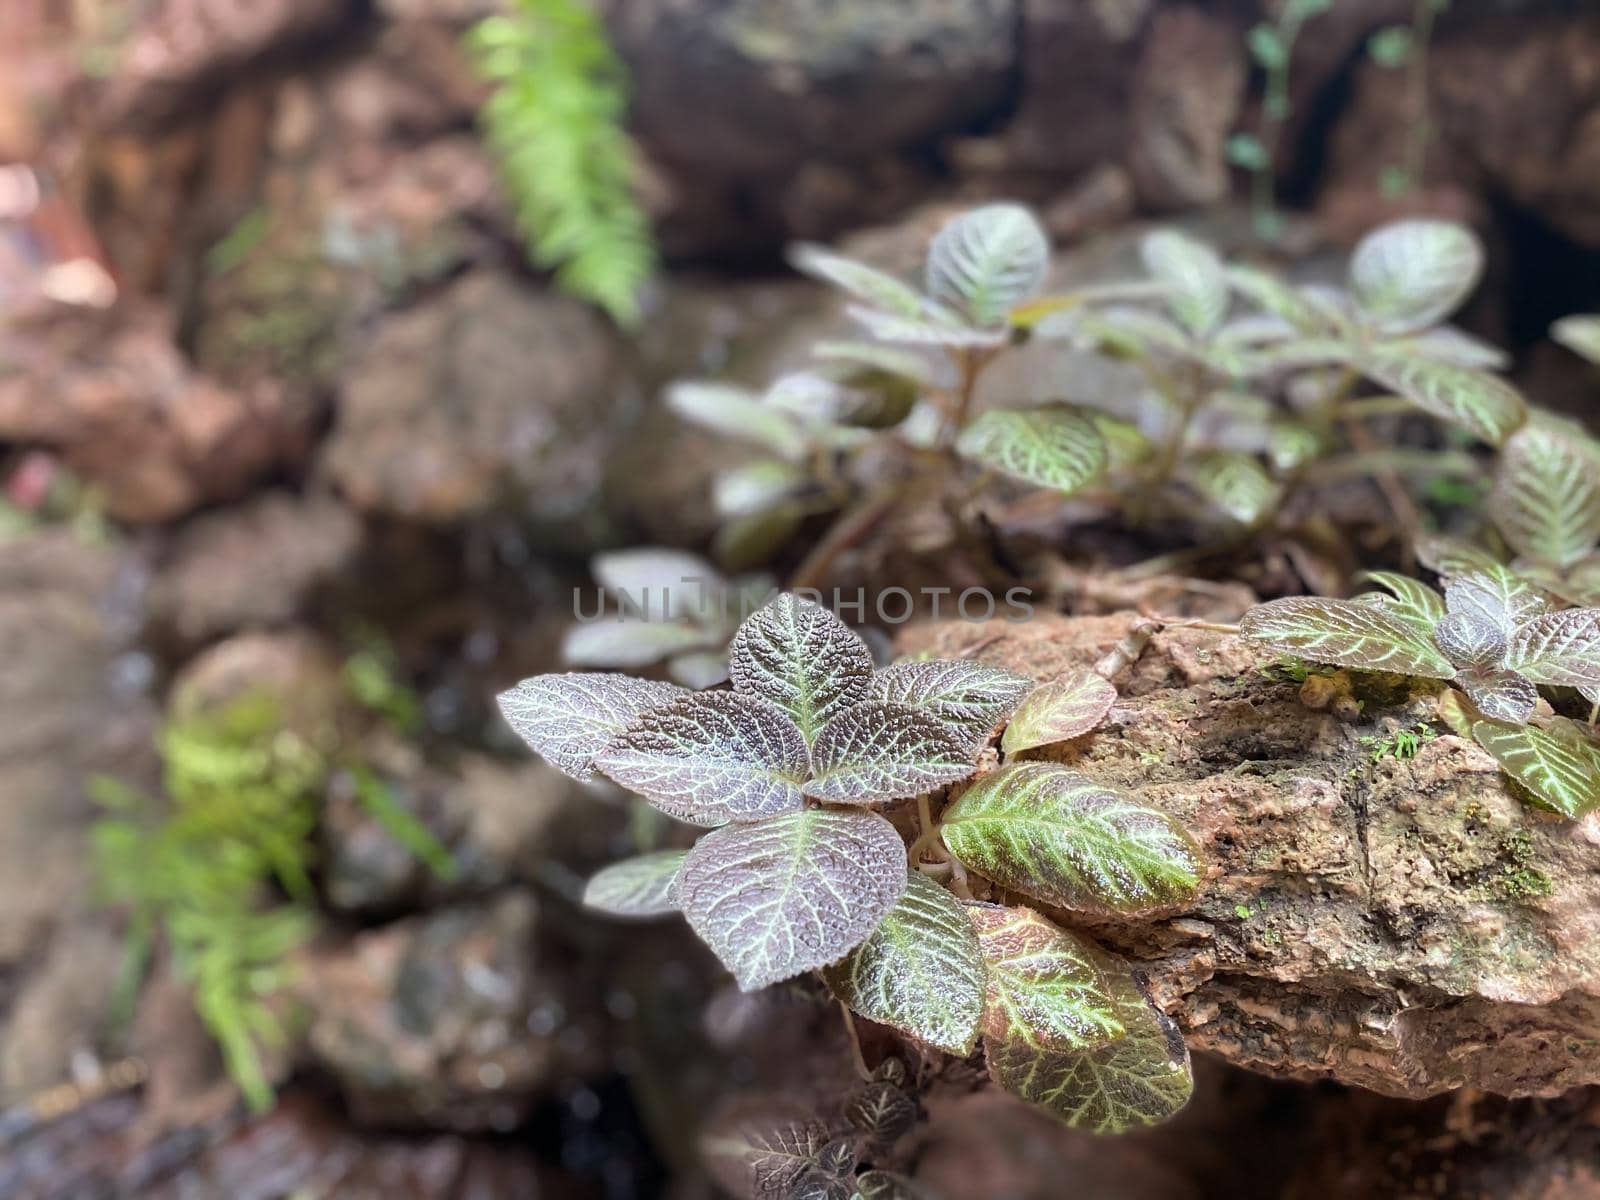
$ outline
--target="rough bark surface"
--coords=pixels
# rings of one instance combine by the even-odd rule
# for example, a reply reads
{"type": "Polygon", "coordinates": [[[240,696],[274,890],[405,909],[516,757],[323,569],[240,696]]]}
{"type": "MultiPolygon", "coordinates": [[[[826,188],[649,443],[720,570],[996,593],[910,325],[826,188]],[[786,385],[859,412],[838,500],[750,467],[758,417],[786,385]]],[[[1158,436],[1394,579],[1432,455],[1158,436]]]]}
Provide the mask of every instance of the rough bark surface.
{"type": "MultiPolygon", "coordinates": [[[[1118,678],[1122,698],[1101,730],[1043,752],[1176,814],[1204,845],[1210,875],[1193,906],[1157,920],[1095,931],[1147,970],[1156,999],[1178,1018],[1193,1046],[1255,1071],[1302,1079],[1331,1078],[1396,1096],[1421,1097],[1468,1085],[1512,1096],[1549,1095],[1600,1080],[1600,820],[1566,821],[1532,810],[1511,794],[1492,760],[1476,746],[1429,726],[1433,697],[1390,678],[1356,678],[1363,714],[1350,724],[1300,704],[1297,686],[1272,670],[1273,659],[1238,639],[1192,629],[1158,633],[1135,665],[1118,678]],[[1393,734],[1423,729],[1414,757],[1396,756],[1393,734]]],[[[1047,679],[1068,666],[1090,664],[1127,634],[1133,617],[952,623],[908,629],[898,649],[949,655],[986,642],[976,657],[1047,679]]]]}

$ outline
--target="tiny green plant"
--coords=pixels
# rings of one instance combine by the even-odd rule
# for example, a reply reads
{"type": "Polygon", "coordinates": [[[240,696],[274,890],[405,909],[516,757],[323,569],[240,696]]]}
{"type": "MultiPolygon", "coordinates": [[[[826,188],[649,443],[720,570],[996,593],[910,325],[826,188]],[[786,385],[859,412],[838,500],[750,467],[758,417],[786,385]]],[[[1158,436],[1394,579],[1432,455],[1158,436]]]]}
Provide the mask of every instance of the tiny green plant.
{"type": "MultiPolygon", "coordinates": [[[[934,820],[932,798],[971,780],[991,735],[1035,689],[1027,678],[975,661],[907,661],[877,670],[864,642],[825,608],[782,593],[744,622],[729,647],[731,690],[697,692],[617,674],[544,675],[527,680],[499,698],[506,720],[551,764],[579,779],[598,771],[678,820],[713,828],[687,850],[661,851],[608,866],[589,882],[585,901],[599,910],[632,918],[679,911],[746,991],[818,971],[847,1008],[932,1048],[965,1057],[981,1043],[990,1074],[1000,1086],[1082,1128],[1108,1133],[1158,1121],[1180,1108],[1190,1091],[1188,1060],[1175,1026],[1144,995],[1127,963],[1009,897],[1019,896],[1071,913],[1108,920],[1182,906],[1199,886],[1199,850],[1175,820],[1054,763],[1014,761],[974,781],[934,820]],[[891,814],[913,817],[918,833],[908,846],[891,814]]],[[[1072,696],[1078,733],[1094,727],[1109,707],[1103,679],[1072,696]]],[[[1062,704],[1047,694],[1036,716],[1062,704]]]]}
{"type": "Polygon", "coordinates": [[[1275,650],[1332,665],[1418,677],[1452,685],[1447,710],[1461,714],[1457,723],[1542,805],[1574,819],[1600,806],[1600,744],[1578,723],[1556,715],[1536,722],[1540,686],[1578,689],[1600,696],[1600,608],[1558,609],[1543,592],[1485,555],[1461,563],[1461,555],[1427,546],[1424,551],[1445,577],[1444,595],[1413,579],[1381,571],[1368,576],[1390,593],[1372,592],[1346,601],[1301,596],[1268,602],[1249,611],[1241,622],[1240,633],[1275,650]]]}
{"type": "Polygon", "coordinates": [[[1428,148],[1434,132],[1428,103],[1428,63],[1434,29],[1438,17],[1449,10],[1451,0],[1415,0],[1411,24],[1387,26],[1372,35],[1368,42],[1368,56],[1380,67],[1407,72],[1405,82],[1407,112],[1405,149],[1402,162],[1385,164],[1379,177],[1382,194],[1392,198],[1413,191],[1424,179],[1428,148]]]}
{"type": "Polygon", "coordinates": [[[638,323],[639,291],[653,271],[655,257],[648,219],[635,193],[636,151],[623,126],[627,105],[627,73],[611,47],[598,14],[581,0],[516,0],[507,13],[485,18],[471,30],[468,39],[479,74],[496,87],[480,118],[536,264],[556,271],[557,283],[576,295],[596,303],[625,327],[638,323]]]}

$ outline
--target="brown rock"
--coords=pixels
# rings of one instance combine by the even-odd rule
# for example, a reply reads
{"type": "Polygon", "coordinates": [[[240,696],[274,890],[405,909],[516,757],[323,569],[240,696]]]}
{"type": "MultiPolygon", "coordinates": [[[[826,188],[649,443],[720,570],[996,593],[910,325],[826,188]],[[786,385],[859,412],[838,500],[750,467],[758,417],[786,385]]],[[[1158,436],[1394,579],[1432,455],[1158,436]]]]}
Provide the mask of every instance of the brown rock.
{"type": "MultiPolygon", "coordinates": [[[[1253,1070],[1297,1078],[1333,1078],[1393,1095],[1419,1097],[1469,1085],[1511,1095],[1550,1095],[1600,1078],[1600,824],[1557,820],[1519,803],[1486,753],[1448,734],[1423,741],[1413,758],[1394,754],[1393,733],[1431,718],[1433,697],[1358,676],[1364,713],[1351,725],[1301,706],[1297,687],[1264,671],[1271,659],[1239,640],[1185,628],[1160,633],[1119,684],[1123,697],[1100,732],[1054,748],[1054,757],[1176,814],[1203,844],[1211,874],[1195,904],[1171,919],[1097,931],[1148,969],[1158,998],[1185,1027],[1192,1046],[1253,1070]]],[[[1044,678],[1093,661],[1126,634],[1131,618],[1044,618],[1021,624],[951,624],[907,631],[899,649],[950,652],[994,636],[978,657],[1044,678]]]]}

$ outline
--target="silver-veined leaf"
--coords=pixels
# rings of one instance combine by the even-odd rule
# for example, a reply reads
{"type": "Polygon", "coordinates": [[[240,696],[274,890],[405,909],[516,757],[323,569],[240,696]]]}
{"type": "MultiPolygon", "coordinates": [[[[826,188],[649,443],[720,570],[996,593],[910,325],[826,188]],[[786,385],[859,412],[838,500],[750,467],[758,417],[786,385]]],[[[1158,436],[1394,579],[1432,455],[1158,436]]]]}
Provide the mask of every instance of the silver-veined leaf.
{"type": "Polygon", "coordinates": [[[1480,370],[1380,350],[1361,362],[1364,372],[1428,414],[1461,426],[1480,439],[1497,447],[1526,420],[1526,404],[1518,391],[1502,379],[1480,370]]]}
{"type": "Polygon", "coordinates": [[[1600,315],[1586,314],[1576,314],[1559,319],[1552,324],[1550,331],[1551,337],[1561,345],[1594,363],[1600,363],[1600,315]]]}
{"type": "Polygon", "coordinates": [[[813,244],[799,244],[789,250],[789,260],[795,268],[808,275],[837,287],[853,297],[888,312],[915,318],[922,312],[923,299],[918,292],[900,280],[878,269],[813,244]]]}
{"type": "Polygon", "coordinates": [[[776,408],[767,405],[747,390],[730,385],[707,382],[681,382],[669,388],[666,397],[668,406],[681,417],[728,437],[753,443],[790,462],[802,462],[807,455],[808,443],[805,434],[791,416],[776,408]]]}
{"type": "Polygon", "coordinates": [[[964,865],[1009,889],[1071,910],[1097,914],[1124,915],[1147,912],[1186,902],[1196,892],[1200,877],[1199,851],[1194,841],[1174,818],[1119,794],[1052,762],[1011,763],[975,782],[940,818],[945,845],[964,865]]]}
{"type": "Polygon", "coordinates": [[[862,1017],[884,1024],[949,1053],[964,1057],[974,1048],[984,1000],[984,968],[977,937],[961,904],[945,889],[919,872],[911,872],[900,900],[871,935],[842,962],[825,970],[824,976],[835,995],[862,1017]]]}
{"type": "Polygon", "coordinates": [[[1312,597],[1291,597],[1262,604],[1248,611],[1240,621],[1240,635],[1276,650],[1315,662],[1373,671],[1385,671],[1438,679],[1451,679],[1456,669],[1432,643],[1430,629],[1369,603],[1312,597]]]}
{"type": "Polygon", "coordinates": [[[1553,607],[1541,592],[1508,568],[1492,562],[1482,570],[1469,572],[1449,579],[1444,587],[1448,612],[1472,615],[1499,627],[1509,638],[1518,627],[1551,612],[1553,607]]]}
{"type": "Polygon", "coordinates": [[[1080,736],[1099,726],[1116,702],[1118,691],[1109,681],[1086,667],[1068,671],[1056,679],[1040,685],[1028,694],[1018,707],[1004,733],[1000,746],[1007,755],[1080,736]]]}
{"type": "Polygon", "coordinates": [[[703,627],[680,622],[618,617],[570,626],[562,639],[561,654],[565,663],[577,667],[638,668],[658,662],[669,656],[706,647],[721,639],[703,627]]]}
{"type": "Polygon", "coordinates": [[[1040,1050],[1078,1051],[1122,1037],[1125,1032],[1111,994],[1090,946],[1029,908],[971,904],[965,910],[976,935],[986,973],[981,1032],[986,1040],[1014,1043],[1040,1050]]]}
{"type": "Polygon", "coordinates": [[[1141,242],[1141,255],[1148,273],[1167,288],[1167,303],[1174,316],[1196,337],[1204,338],[1217,331],[1226,316],[1229,303],[1229,279],[1222,262],[1209,247],[1183,234],[1169,229],[1148,234],[1141,242]]]}
{"type": "Polygon", "coordinates": [[[898,901],[906,886],[905,846],[894,826],[877,814],[809,809],[750,824],[730,825],[704,836],[689,853],[678,875],[677,898],[692,928],[733,974],[742,990],[750,991],[838,961],[869,936],[898,901]]]}
{"type": "Polygon", "coordinates": [[[925,1193],[910,1180],[896,1173],[880,1170],[871,1170],[858,1175],[855,1182],[856,1191],[853,1200],[925,1200],[925,1193]]]}
{"type": "Polygon", "coordinates": [[[828,803],[870,805],[918,795],[973,774],[975,749],[970,736],[953,730],[929,710],[909,705],[868,700],[837,713],[819,732],[812,750],[812,777],[803,787],[805,795],[828,803]]]}
{"type": "Polygon", "coordinates": [[[730,676],[737,691],[769,700],[791,716],[809,744],[829,719],[869,697],[874,666],[869,648],[836,615],[820,605],[789,594],[781,594],[753,614],[740,626],[729,647],[730,676]]]}
{"type": "Polygon", "coordinates": [[[1185,464],[1182,477],[1215,508],[1240,524],[1250,528],[1257,525],[1275,510],[1281,498],[1282,490],[1252,455],[1230,451],[1217,451],[1198,455],[1185,464]]]}
{"type": "Polygon", "coordinates": [[[1553,423],[1536,418],[1510,436],[1498,458],[1487,513],[1513,549],[1526,558],[1560,568],[1568,567],[1588,555],[1600,537],[1600,456],[1586,436],[1553,423]]]}
{"type": "Polygon", "coordinates": [[[788,1200],[810,1175],[817,1170],[825,1147],[831,1142],[829,1126],[820,1119],[787,1113],[742,1113],[714,1124],[702,1134],[698,1147],[712,1176],[731,1194],[763,1200],[788,1200]]]}
{"type": "Polygon", "coordinates": [[[1451,326],[1439,326],[1408,337],[1385,340],[1385,347],[1403,353],[1413,354],[1436,361],[1491,371],[1505,371],[1511,364],[1510,357],[1501,349],[1451,326]]]}
{"type": "Polygon", "coordinates": [[[791,464],[774,460],[761,460],[728,468],[718,473],[713,482],[713,502],[719,516],[726,518],[742,517],[766,511],[790,498],[806,486],[810,479],[802,470],[791,464]]]}
{"type": "MultiPolygon", "coordinates": [[[[871,1145],[891,1145],[914,1127],[918,1117],[917,1106],[903,1090],[890,1081],[880,1079],[864,1085],[851,1095],[845,1106],[844,1117],[871,1145]]],[[[978,994],[981,1005],[982,989],[980,960],[978,994]]],[[[963,924],[968,923],[958,904],[957,911],[963,924]]],[[[976,956],[976,943],[974,935],[974,952],[976,956]]]]}
{"type": "Polygon", "coordinates": [[[1180,1110],[1193,1092],[1188,1050],[1174,1021],[1154,1007],[1138,985],[1127,961],[1085,944],[1101,974],[1124,1032],[1123,1036],[1079,1051],[1032,1047],[1024,1041],[985,1037],[984,1044],[990,1075],[1000,1087],[1053,1113],[1072,1127],[1099,1134],[1114,1134],[1162,1122],[1180,1110]]]}
{"type": "Polygon", "coordinates": [[[619,784],[642,795],[670,815],[699,824],[715,824],[730,820],[753,820],[799,809],[804,804],[800,786],[809,772],[809,755],[801,732],[783,711],[759,698],[726,692],[706,692],[683,697],[645,712],[593,761],[596,767],[619,784]]]}
{"type": "Polygon", "coordinates": [[[1387,588],[1393,595],[1387,596],[1377,593],[1368,593],[1359,598],[1363,601],[1376,604],[1406,621],[1428,627],[1434,626],[1447,613],[1444,598],[1436,590],[1421,582],[1410,577],[1387,571],[1372,571],[1363,573],[1361,578],[1387,588]]]}
{"type": "Polygon", "coordinates": [[[1523,676],[1512,670],[1496,668],[1468,668],[1458,674],[1455,681],[1482,714],[1496,720],[1521,724],[1529,719],[1538,701],[1537,688],[1523,676]]]}
{"type": "Polygon", "coordinates": [[[612,915],[626,917],[646,917],[678,912],[674,888],[676,878],[687,852],[680,850],[667,850],[632,857],[603,868],[587,881],[582,898],[584,905],[612,915]]]}
{"type": "Polygon", "coordinates": [[[999,723],[1008,717],[1033,686],[1032,679],[998,667],[969,660],[937,660],[895,663],[878,672],[872,682],[871,697],[886,702],[913,706],[928,711],[974,747],[981,744],[999,723]]]}
{"type": "Polygon", "coordinates": [[[1268,272],[1242,266],[1226,267],[1227,280],[1234,289],[1265,312],[1279,318],[1299,333],[1314,335],[1329,332],[1329,325],[1323,311],[1306,299],[1293,287],[1268,272]]]}
{"type": "Polygon", "coordinates": [[[496,698],[506,722],[538,754],[563,773],[582,781],[592,775],[594,758],[645,711],[687,695],[684,689],[671,684],[609,673],[545,674],[525,680],[496,698]]]}
{"type": "Polygon", "coordinates": [[[1484,266],[1483,248],[1473,233],[1461,225],[1437,220],[1413,219],[1394,222],[1370,234],[1357,246],[1350,263],[1351,288],[1361,312],[1385,333],[1406,333],[1434,325],[1457,309],[1477,285],[1484,266]]]}
{"type": "Polygon", "coordinates": [[[1509,639],[1504,629],[1475,612],[1458,612],[1444,614],[1436,622],[1433,633],[1434,642],[1452,663],[1461,668],[1482,670],[1500,667],[1505,655],[1509,639]]]}
{"type": "Polygon", "coordinates": [[[947,222],[932,239],[926,265],[926,288],[933,297],[962,310],[980,327],[1002,326],[1011,309],[1037,292],[1048,261],[1049,245],[1043,229],[1028,209],[1016,204],[989,204],[959,215],[947,222]]]}
{"type": "Polygon", "coordinates": [[[1417,539],[1415,548],[1419,561],[1446,579],[1472,573],[1491,573],[1505,569],[1498,558],[1482,548],[1459,539],[1441,535],[1423,535],[1417,539]]]}
{"type": "Polygon", "coordinates": [[[1511,634],[1503,664],[1535,683],[1559,686],[1600,686],[1600,609],[1588,608],[1548,613],[1518,626],[1511,634]]]}
{"type": "Polygon", "coordinates": [[[1503,770],[1524,787],[1543,805],[1568,818],[1579,819],[1600,806],[1600,746],[1575,723],[1558,717],[1545,728],[1494,721],[1479,721],[1473,725],[1473,738],[1496,759],[1503,770]]]}
{"type": "Polygon", "coordinates": [[[979,415],[962,430],[955,445],[960,456],[1026,482],[1070,494],[1098,476],[1107,464],[1107,445],[1092,419],[1073,409],[1061,406],[1026,410],[990,410],[979,415]]]}
{"type": "Polygon", "coordinates": [[[956,348],[994,348],[1005,344],[1007,336],[1006,330],[979,328],[945,321],[932,316],[909,317],[851,305],[846,313],[873,336],[886,342],[911,345],[956,348]]]}
{"type": "Polygon", "coordinates": [[[599,585],[617,595],[628,612],[640,611],[645,619],[658,622],[679,619],[705,620],[713,610],[717,597],[727,588],[727,582],[714,566],[696,555],[670,548],[650,546],[598,553],[590,561],[590,570],[599,585]]]}

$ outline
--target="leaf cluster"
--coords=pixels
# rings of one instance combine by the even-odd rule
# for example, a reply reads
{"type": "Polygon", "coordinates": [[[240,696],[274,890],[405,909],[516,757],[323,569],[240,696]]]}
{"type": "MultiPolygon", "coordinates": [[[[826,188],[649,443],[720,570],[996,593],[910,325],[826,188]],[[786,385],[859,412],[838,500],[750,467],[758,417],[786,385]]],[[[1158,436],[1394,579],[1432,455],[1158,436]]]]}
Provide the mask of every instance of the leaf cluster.
{"type": "Polygon", "coordinates": [[[1198,849],[1174,820],[1053,763],[1012,761],[974,781],[933,823],[929,796],[976,775],[978,758],[996,729],[1015,712],[1010,752],[1083,734],[1101,722],[1116,697],[1108,682],[1084,672],[1036,689],[1029,679],[973,660],[906,661],[876,671],[865,643],[822,607],[781,594],[742,624],[729,647],[731,690],[699,692],[616,674],[544,675],[524,681],[499,699],[508,722],[549,762],[579,779],[600,772],[680,821],[713,828],[687,850],[662,851],[609,866],[589,881],[587,903],[620,916],[649,916],[678,910],[747,991],[819,969],[836,995],[857,1013],[952,1054],[967,1056],[981,1040],[995,1081],[1075,1124],[1106,1131],[1160,1120],[1181,1105],[1190,1085],[1183,1041],[1134,984],[1129,966],[1029,909],[971,901],[966,882],[970,870],[997,895],[1018,894],[1062,911],[1115,918],[1182,905],[1199,885],[1198,849]],[[915,798],[920,833],[909,849],[892,815],[915,798]]]}

